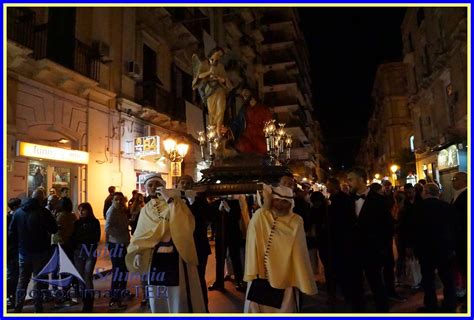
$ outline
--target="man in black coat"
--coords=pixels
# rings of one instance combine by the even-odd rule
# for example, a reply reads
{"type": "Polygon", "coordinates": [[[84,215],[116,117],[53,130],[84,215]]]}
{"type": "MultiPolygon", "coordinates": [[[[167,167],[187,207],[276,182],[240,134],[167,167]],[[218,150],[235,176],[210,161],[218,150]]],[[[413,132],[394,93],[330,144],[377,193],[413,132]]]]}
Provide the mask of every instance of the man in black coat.
{"type": "Polygon", "coordinates": [[[452,185],[455,193],[451,203],[456,208],[456,253],[458,260],[460,270],[465,280],[467,276],[467,200],[468,196],[467,191],[467,174],[464,172],[457,172],[452,179],[452,185]]]}
{"type": "MultiPolygon", "coordinates": [[[[8,236],[10,241],[18,246],[19,260],[19,279],[17,287],[17,299],[15,308],[15,312],[21,312],[26,295],[26,291],[32,275],[35,276],[43,269],[50,258],[51,254],[51,235],[58,231],[57,223],[51,213],[41,205],[45,198],[45,194],[40,188],[33,192],[31,199],[28,199],[22,207],[16,211],[9,227],[8,236]]],[[[35,312],[43,312],[42,301],[42,294],[35,294],[35,312]]],[[[45,286],[35,281],[34,289],[38,293],[45,286]]]]}
{"type": "Polygon", "coordinates": [[[334,178],[329,178],[327,184],[327,190],[330,195],[329,199],[328,214],[329,238],[332,244],[331,249],[331,261],[334,268],[336,283],[340,285],[346,302],[350,302],[351,298],[350,293],[351,284],[350,271],[352,264],[351,260],[352,244],[352,240],[351,233],[356,221],[354,202],[349,195],[341,191],[340,182],[334,178]]]}
{"type": "Polygon", "coordinates": [[[443,284],[444,294],[444,300],[442,312],[455,312],[456,302],[455,269],[454,269],[456,257],[455,252],[455,245],[456,219],[454,207],[447,203],[439,199],[440,192],[438,186],[433,183],[428,183],[423,188],[423,200],[417,209],[416,216],[416,229],[417,231],[414,245],[415,253],[419,258],[422,276],[422,285],[425,293],[424,300],[424,307],[419,311],[430,312],[438,312],[438,306],[435,282],[435,271],[438,270],[438,274],[443,284]]]}
{"type": "Polygon", "coordinates": [[[374,297],[376,310],[378,312],[389,312],[388,294],[383,279],[382,271],[387,252],[388,243],[391,243],[393,235],[393,221],[384,199],[380,194],[370,192],[366,184],[367,175],[364,169],[354,167],[348,175],[348,182],[350,186],[354,202],[356,221],[352,233],[354,246],[354,268],[353,303],[354,311],[362,312],[364,308],[363,285],[363,276],[364,272],[374,297]]]}
{"type": "Polygon", "coordinates": [[[239,200],[231,198],[227,198],[213,203],[213,212],[218,215],[217,219],[215,247],[216,263],[216,280],[214,284],[208,288],[211,290],[224,290],[224,270],[226,253],[228,248],[234,274],[234,282],[236,289],[240,291],[245,289],[245,285],[243,281],[243,266],[240,251],[242,240],[242,234],[240,229],[241,211],[239,200]]]}
{"type": "MultiPolygon", "coordinates": [[[[15,307],[15,295],[16,288],[18,281],[19,270],[18,257],[18,247],[17,243],[13,243],[11,239],[7,239],[7,303],[8,307],[15,307]]],[[[8,200],[8,206],[10,210],[7,214],[7,228],[9,228],[14,215],[15,211],[21,207],[21,199],[17,198],[12,198],[8,200]]]]}
{"type": "Polygon", "coordinates": [[[180,178],[178,185],[178,189],[182,190],[182,195],[185,199],[195,219],[195,229],[193,234],[199,264],[197,268],[207,312],[208,302],[208,295],[205,277],[208,257],[211,253],[209,242],[207,235],[207,228],[209,221],[210,207],[206,198],[202,195],[196,195],[194,199],[188,199],[187,193],[192,194],[194,193],[192,189],[194,185],[194,181],[192,177],[188,175],[185,175],[180,178]]]}

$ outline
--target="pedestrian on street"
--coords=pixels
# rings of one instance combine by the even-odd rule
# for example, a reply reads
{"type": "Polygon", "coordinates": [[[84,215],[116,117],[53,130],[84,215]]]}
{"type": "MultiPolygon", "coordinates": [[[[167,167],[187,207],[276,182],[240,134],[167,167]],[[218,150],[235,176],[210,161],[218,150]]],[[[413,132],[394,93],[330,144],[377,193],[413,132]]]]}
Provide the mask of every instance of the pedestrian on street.
{"type": "MultiPolygon", "coordinates": [[[[42,206],[45,198],[45,192],[39,189],[33,192],[32,197],[25,202],[23,206],[16,211],[11,222],[8,233],[8,237],[10,241],[18,246],[19,272],[19,279],[17,287],[17,299],[15,308],[15,312],[19,313],[22,312],[23,307],[26,296],[26,291],[32,275],[35,276],[44,268],[51,256],[51,235],[58,231],[57,223],[50,212],[42,206]]],[[[35,312],[43,312],[43,302],[41,294],[36,294],[34,298],[35,304],[35,312]]],[[[42,282],[34,281],[34,289],[38,292],[46,287],[42,282]]]]}
{"type": "Polygon", "coordinates": [[[208,294],[205,276],[208,258],[211,253],[209,242],[207,235],[207,228],[209,221],[210,208],[206,198],[202,195],[193,193],[194,179],[188,175],[183,175],[178,182],[178,189],[181,190],[181,195],[183,199],[188,205],[195,219],[195,229],[193,235],[199,263],[197,267],[205,304],[206,308],[206,312],[208,312],[208,294]]]}
{"type": "Polygon", "coordinates": [[[132,195],[129,201],[128,202],[128,208],[130,208],[135,200],[136,200],[138,194],[139,194],[138,190],[133,190],[132,193],[132,195]]]}
{"type": "Polygon", "coordinates": [[[416,228],[415,251],[420,261],[422,277],[422,285],[424,292],[424,306],[418,311],[425,312],[455,312],[456,306],[455,265],[457,257],[455,253],[456,245],[456,212],[454,207],[447,203],[439,199],[440,193],[439,187],[434,183],[428,183],[424,186],[423,193],[424,200],[420,204],[416,219],[416,228]],[[436,269],[443,285],[443,289],[444,301],[441,309],[438,309],[438,305],[435,281],[435,273],[436,269]]]}
{"type": "Polygon", "coordinates": [[[461,298],[466,297],[465,293],[467,285],[467,227],[468,223],[467,217],[468,213],[467,202],[468,195],[467,186],[467,174],[464,172],[457,172],[452,179],[452,185],[455,193],[451,203],[456,208],[456,252],[458,269],[462,279],[462,286],[458,291],[461,298]]]}
{"type": "Polygon", "coordinates": [[[351,285],[353,280],[350,276],[350,272],[352,264],[351,257],[353,249],[353,240],[351,235],[355,224],[355,215],[354,202],[350,196],[341,190],[341,186],[339,182],[336,178],[329,178],[327,184],[327,191],[330,195],[329,200],[328,213],[329,229],[330,233],[329,236],[330,240],[333,244],[332,255],[331,254],[334,270],[336,283],[341,287],[343,295],[347,304],[351,303],[351,285]]]}
{"type": "Polygon", "coordinates": [[[91,313],[93,309],[94,294],[93,275],[97,259],[97,252],[98,244],[100,240],[101,230],[100,224],[94,213],[90,203],[84,202],[79,205],[78,207],[80,218],[74,222],[74,229],[72,237],[72,241],[74,250],[74,264],[77,270],[86,283],[81,287],[83,294],[83,312],[91,313]]]}
{"type": "Polygon", "coordinates": [[[116,189],[115,186],[109,186],[108,189],[109,194],[106,198],[104,202],[103,212],[104,220],[106,220],[106,215],[107,211],[110,207],[112,204],[113,197],[115,193],[116,189]]]}
{"type": "MultiPolygon", "coordinates": [[[[131,228],[131,232],[132,236],[135,231],[138,221],[141,210],[145,205],[144,197],[143,194],[137,192],[137,193],[134,194],[133,199],[130,206],[129,207],[130,212],[129,219],[129,223],[131,228]]],[[[130,205],[130,200],[129,203],[130,205]]]]}
{"type": "Polygon", "coordinates": [[[69,196],[69,191],[70,191],[68,187],[62,187],[60,191],[60,198],[68,198],[69,196]]]}
{"type": "Polygon", "coordinates": [[[46,209],[48,209],[52,214],[55,218],[59,210],[59,202],[60,198],[57,195],[53,194],[51,195],[49,195],[47,199],[46,209]]]}
{"type": "Polygon", "coordinates": [[[124,290],[126,289],[127,283],[127,269],[125,263],[125,258],[127,247],[130,241],[130,236],[128,226],[128,210],[126,207],[127,200],[121,192],[115,192],[112,200],[112,204],[107,211],[105,227],[107,247],[111,258],[113,274],[111,284],[111,298],[109,302],[109,309],[112,311],[120,311],[126,309],[126,305],[122,303],[124,290]]]}
{"type": "Polygon", "coordinates": [[[387,247],[392,244],[393,232],[393,224],[392,217],[385,201],[384,197],[374,192],[370,192],[366,184],[367,179],[367,175],[364,169],[360,168],[353,168],[348,175],[348,181],[351,188],[352,195],[355,206],[356,223],[353,230],[353,238],[354,244],[353,259],[354,263],[352,296],[353,310],[357,312],[363,312],[365,303],[363,287],[363,277],[364,273],[372,292],[377,312],[389,312],[388,294],[384,283],[382,270],[386,260],[387,254],[387,247]]]}
{"type": "MultiPolygon", "coordinates": [[[[15,307],[16,289],[18,282],[19,269],[18,256],[18,249],[17,244],[12,241],[11,239],[7,238],[7,305],[10,309],[15,307]]],[[[7,231],[9,228],[14,215],[15,211],[21,207],[21,199],[17,198],[12,198],[8,200],[8,206],[9,210],[7,214],[7,231]]]]}
{"type": "Polygon", "coordinates": [[[317,289],[312,270],[307,247],[303,219],[292,211],[294,204],[294,195],[292,189],[280,186],[274,188],[264,185],[263,193],[265,206],[256,211],[249,223],[247,235],[244,279],[248,284],[244,309],[244,313],[292,313],[300,311],[300,292],[310,295],[317,294],[317,289]]]}
{"type": "Polygon", "coordinates": [[[216,227],[216,237],[215,241],[216,259],[216,281],[208,288],[210,291],[217,290],[224,290],[224,269],[227,250],[229,251],[230,259],[234,275],[234,284],[237,290],[245,290],[245,285],[243,282],[243,267],[241,259],[240,250],[242,239],[242,234],[240,228],[240,222],[242,217],[240,204],[239,200],[232,197],[228,197],[226,198],[214,203],[214,205],[217,209],[214,208],[213,212],[218,215],[216,227]]]}
{"type": "Polygon", "coordinates": [[[336,286],[333,259],[333,254],[334,250],[331,226],[331,222],[329,216],[327,200],[321,192],[318,191],[311,194],[311,201],[312,205],[311,212],[311,217],[314,223],[315,229],[316,240],[315,244],[320,258],[323,265],[326,285],[328,296],[328,301],[331,305],[335,302],[336,296],[336,286]]]}

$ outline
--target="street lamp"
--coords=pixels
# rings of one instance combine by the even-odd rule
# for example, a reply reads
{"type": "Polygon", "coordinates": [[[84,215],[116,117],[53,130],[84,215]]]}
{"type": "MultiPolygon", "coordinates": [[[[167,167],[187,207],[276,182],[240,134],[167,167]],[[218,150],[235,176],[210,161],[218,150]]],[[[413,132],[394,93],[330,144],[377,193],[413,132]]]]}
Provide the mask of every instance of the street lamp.
{"type": "Polygon", "coordinates": [[[189,145],[184,143],[178,143],[173,139],[168,137],[163,143],[165,151],[165,155],[167,159],[171,161],[171,176],[181,176],[181,163],[186,155],[189,149],[189,145]]]}
{"type": "Polygon", "coordinates": [[[374,176],[376,180],[380,180],[380,174],[376,173],[378,174],[374,174],[376,175],[374,176]]]}

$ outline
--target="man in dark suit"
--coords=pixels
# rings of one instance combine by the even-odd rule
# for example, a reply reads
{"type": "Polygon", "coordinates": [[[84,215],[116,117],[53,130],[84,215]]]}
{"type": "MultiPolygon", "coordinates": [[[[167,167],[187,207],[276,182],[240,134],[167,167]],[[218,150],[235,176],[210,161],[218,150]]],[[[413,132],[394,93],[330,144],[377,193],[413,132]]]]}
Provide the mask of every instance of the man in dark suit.
{"type": "Polygon", "coordinates": [[[215,246],[216,264],[216,282],[208,288],[210,291],[217,290],[224,290],[224,271],[226,254],[228,249],[234,275],[234,280],[235,288],[240,291],[245,290],[245,284],[243,281],[243,267],[240,253],[240,249],[242,241],[242,234],[240,228],[241,210],[239,200],[232,198],[214,202],[212,205],[214,214],[218,215],[217,221],[215,246]]]}
{"type": "Polygon", "coordinates": [[[193,200],[194,193],[192,189],[194,185],[194,181],[192,177],[188,175],[183,175],[179,180],[177,188],[181,190],[182,196],[189,207],[195,219],[195,229],[193,234],[199,263],[198,268],[197,267],[206,308],[207,313],[208,311],[208,295],[205,274],[207,265],[208,257],[211,253],[211,250],[207,236],[207,228],[209,221],[210,207],[204,195],[196,194],[193,200]]]}
{"type": "Polygon", "coordinates": [[[456,252],[458,259],[460,270],[465,278],[467,274],[467,196],[467,174],[464,172],[458,172],[453,176],[452,181],[452,185],[455,192],[454,196],[451,203],[456,209],[456,215],[457,219],[456,224],[457,229],[456,252]]]}
{"type": "Polygon", "coordinates": [[[377,312],[389,312],[388,296],[383,279],[382,271],[387,252],[388,243],[391,243],[393,234],[393,223],[391,215],[387,208],[384,198],[379,194],[374,192],[370,192],[366,184],[367,179],[367,175],[364,169],[354,167],[348,175],[348,182],[350,186],[354,202],[356,222],[352,231],[354,248],[354,264],[353,305],[354,311],[362,312],[364,308],[363,285],[363,275],[364,273],[374,297],[375,306],[377,312]]]}
{"type": "Polygon", "coordinates": [[[341,190],[340,182],[335,178],[330,178],[327,182],[327,191],[330,195],[329,200],[328,213],[329,237],[332,244],[331,249],[332,264],[334,269],[336,283],[341,287],[346,303],[351,301],[350,289],[351,287],[350,269],[352,265],[351,259],[352,245],[352,240],[351,233],[356,221],[354,202],[352,198],[341,190]]]}
{"type": "Polygon", "coordinates": [[[455,244],[456,220],[454,207],[447,203],[439,199],[440,192],[438,186],[433,183],[427,183],[423,188],[423,196],[424,200],[421,202],[417,211],[416,225],[415,252],[419,258],[422,276],[422,285],[425,293],[424,300],[424,307],[419,311],[428,312],[438,312],[438,306],[435,282],[435,271],[438,270],[438,274],[443,284],[444,303],[441,312],[455,312],[456,304],[455,269],[454,269],[456,257],[455,252],[455,244]]]}

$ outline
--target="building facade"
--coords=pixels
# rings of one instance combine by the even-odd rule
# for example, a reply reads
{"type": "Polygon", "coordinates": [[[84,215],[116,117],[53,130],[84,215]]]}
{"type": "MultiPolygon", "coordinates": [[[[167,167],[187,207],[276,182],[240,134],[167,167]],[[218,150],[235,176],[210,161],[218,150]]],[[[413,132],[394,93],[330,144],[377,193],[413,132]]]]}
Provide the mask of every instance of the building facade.
{"type": "Polygon", "coordinates": [[[299,27],[299,18],[296,10],[285,8],[261,9],[261,16],[258,22],[264,38],[259,47],[260,57],[259,69],[263,71],[263,79],[260,79],[259,88],[265,103],[272,108],[278,122],[286,123],[287,131],[293,136],[292,161],[290,165],[298,179],[306,178],[325,182],[327,174],[323,168],[325,160],[319,123],[313,119],[312,83],[310,73],[309,54],[301,31],[299,27]]]}
{"type": "Polygon", "coordinates": [[[467,171],[467,145],[468,112],[467,103],[468,99],[467,76],[467,8],[408,8],[402,26],[402,32],[404,60],[408,68],[408,88],[409,96],[408,103],[411,111],[415,134],[416,165],[418,177],[437,180],[443,188],[443,197],[448,200],[452,198],[451,178],[456,171],[467,171]]]}
{"type": "Polygon", "coordinates": [[[407,176],[415,172],[414,150],[411,147],[413,132],[410,111],[408,107],[407,82],[407,66],[402,62],[392,62],[382,64],[378,66],[373,87],[372,96],[374,107],[374,111],[369,121],[367,137],[362,142],[358,162],[366,167],[371,177],[373,177],[377,174],[383,177],[393,177],[390,168],[392,165],[396,165],[400,168],[396,174],[397,179],[396,184],[405,184],[407,176]]]}
{"type": "MultiPolygon", "coordinates": [[[[8,197],[25,197],[42,184],[46,189],[68,187],[74,204],[88,200],[96,211],[102,209],[108,186],[114,185],[128,197],[135,188],[144,192],[143,177],[148,172],[160,172],[172,187],[169,161],[165,159],[162,142],[170,137],[191,145],[183,164],[183,173],[199,179],[201,155],[196,137],[198,131],[203,130],[206,116],[198,97],[192,90],[192,56],[195,52],[202,59],[216,46],[222,47],[226,53],[223,62],[234,88],[253,87],[263,101],[272,107],[277,120],[285,122],[295,141],[293,167],[301,171],[300,175],[310,177],[315,171],[318,159],[315,155],[324,151],[318,142],[317,123],[311,119],[311,93],[309,73],[303,73],[307,65],[307,52],[298,29],[296,11],[286,7],[281,14],[285,21],[295,27],[289,33],[270,18],[275,16],[265,9],[245,8],[162,8],[26,7],[18,8],[10,7],[7,11],[8,36],[7,49],[7,161],[8,197]],[[278,42],[296,42],[300,51],[281,57],[282,61],[271,61],[272,51],[276,57],[281,50],[290,53],[292,46],[278,42]],[[278,79],[283,69],[291,79],[278,79]],[[284,36],[274,36],[283,30],[284,36]],[[296,60],[303,53],[304,60],[296,60]]],[[[229,112],[236,114],[242,103],[235,94],[235,105],[229,112]]]]}

